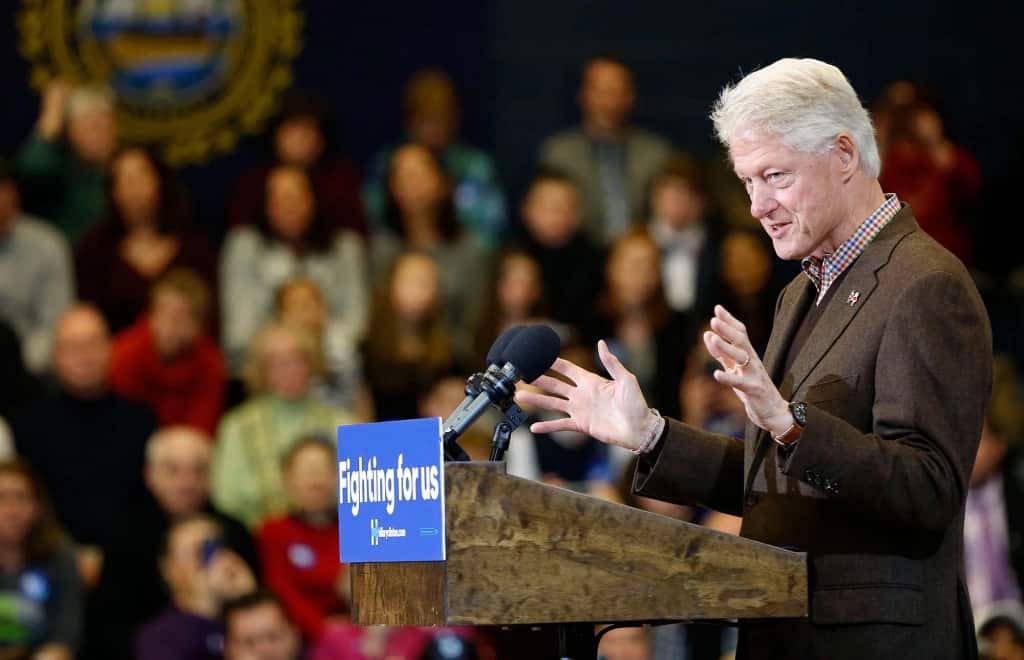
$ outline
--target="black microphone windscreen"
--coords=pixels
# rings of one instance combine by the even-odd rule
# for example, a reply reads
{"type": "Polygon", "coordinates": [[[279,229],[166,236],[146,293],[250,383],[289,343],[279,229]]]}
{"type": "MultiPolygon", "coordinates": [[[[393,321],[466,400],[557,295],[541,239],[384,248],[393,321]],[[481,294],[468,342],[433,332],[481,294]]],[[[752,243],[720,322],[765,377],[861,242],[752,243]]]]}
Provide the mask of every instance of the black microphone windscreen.
{"type": "Polygon", "coordinates": [[[522,325],[515,325],[506,330],[494,341],[487,354],[486,359],[487,366],[496,365],[500,367],[504,363],[502,357],[506,348],[509,344],[526,326],[522,325]]]}
{"type": "Polygon", "coordinates": [[[559,336],[553,329],[544,325],[532,325],[524,327],[510,342],[503,353],[503,360],[512,364],[519,372],[527,383],[533,381],[549,369],[557,358],[561,348],[559,336]]]}

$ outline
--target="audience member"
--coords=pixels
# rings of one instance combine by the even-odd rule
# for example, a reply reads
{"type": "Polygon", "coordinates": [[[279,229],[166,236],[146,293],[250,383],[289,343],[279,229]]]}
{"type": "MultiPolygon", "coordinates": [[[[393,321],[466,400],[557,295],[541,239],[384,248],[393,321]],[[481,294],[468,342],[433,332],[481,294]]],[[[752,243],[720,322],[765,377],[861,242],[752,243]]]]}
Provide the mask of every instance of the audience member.
{"type": "Polygon", "coordinates": [[[225,636],[225,660],[301,660],[300,639],[294,626],[288,618],[280,601],[268,591],[259,590],[228,601],[223,605],[221,617],[225,636]]]}
{"type": "Polygon", "coordinates": [[[594,346],[598,340],[604,339],[613,353],[635,374],[647,400],[668,415],[677,415],[678,383],[684,367],[686,347],[691,343],[694,322],[689,316],[671,313],[663,293],[659,249],[644,229],[636,228],[622,235],[611,246],[606,265],[606,286],[591,324],[585,333],[587,345],[594,346]]]}
{"type": "Polygon", "coordinates": [[[224,635],[219,616],[225,602],[254,591],[258,583],[251,570],[237,554],[224,546],[222,529],[211,519],[201,515],[174,521],[167,532],[164,545],[159,555],[160,571],[169,590],[171,606],[143,626],[135,640],[136,660],[218,660],[223,657],[224,635]]]}
{"type": "Polygon", "coordinates": [[[19,338],[15,330],[2,319],[0,319],[0,374],[4,374],[0,381],[0,416],[12,423],[23,411],[36,402],[41,395],[40,380],[26,369],[19,338]]]}
{"type": "Polygon", "coordinates": [[[104,549],[104,563],[99,582],[90,599],[87,633],[87,657],[99,660],[127,660],[133,657],[132,642],[139,627],[171,604],[156,560],[168,530],[174,522],[202,514],[216,522],[222,531],[225,545],[240,556],[254,573],[259,570],[257,551],[252,538],[243,524],[214,508],[209,501],[209,479],[212,440],[192,427],[164,427],[152,436],[147,443],[144,476],[148,492],[136,501],[130,503],[122,519],[131,522],[118,528],[113,539],[104,549]]]}
{"type": "Polygon", "coordinates": [[[312,394],[311,388],[321,369],[321,354],[315,339],[300,328],[273,323],[258,334],[252,344],[246,370],[250,399],[225,415],[218,429],[212,468],[212,499],[218,507],[254,528],[267,516],[284,514],[287,510],[287,499],[280,465],[291,447],[303,436],[317,432],[333,438],[337,425],[354,421],[347,411],[328,405],[312,394]]]}
{"type": "MultiPolygon", "coordinates": [[[[488,154],[458,138],[459,104],[453,83],[447,74],[439,70],[428,69],[415,73],[406,84],[404,94],[404,123],[406,140],[425,147],[438,157],[454,186],[453,201],[460,224],[485,245],[492,247],[498,244],[507,228],[506,204],[494,162],[488,154]]],[[[364,192],[364,200],[378,227],[385,225],[387,214],[387,192],[390,168],[396,146],[379,150],[374,156],[364,192]]]]}
{"type": "Polygon", "coordinates": [[[876,139],[880,153],[884,157],[892,143],[895,116],[907,108],[917,103],[925,102],[932,97],[931,90],[926,86],[903,79],[899,79],[889,82],[885,86],[871,108],[871,115],[876,135],[876,139]]]}
{"type": "Polygon", "coordinates": [[[70,660],[74,658],[82,632],[82,599],[74,552],[55,519],[43,485],[26,465],[17,460],[0,461],[0,658],[24,657],[39,660],[70,660]]]}
{"type": "Polygon", "coordinates": [[[427,148],[414,144],[406,144],[395,151],[389,168],[388,193],[385,215],[386,226],[375,233],[372,242],[374,280],[379,283],[401,253],[413,249],[432,255],[438,264],[442,298],[450,332],[457,333],[467,326],[476,313],[482,284],[478,274],[484,270],[484,253],[480,243],[468,232],[461,231],[454,212],[452,187],[437,158],[427,148]]]}
{"type": "Polygon", "coordinates": [[[487,352],[496,338],[513,325],[547,322],[548,315],[544,281],[540,265],[530,254],[518,249],[510,249],[496,256],[494,273],[483,301],[480,315],[475,325],[471,352],[463,358],[468,364],[483,368],[487,352]]]}
{"type": "Polygon", "coordinates": [[[569,173],[579,189],[584,203],[583,217],[586,233],[597,244],[609,244],[645,214],[644,203],[651,180],[671,153],[671,146],[664,138],[630,125],[627,120],[634,103],[634,89],[632,71],[622,62],[606,57],[598,57],[586,62],[579,94],[579,101],[583,114],[582,125],[562,132],[546,140],[540,147],[540,161],[542,165],[569,173]]]}
{"type": "Polygon", "coordinates": [[[101,218],[106,207],[105,183],[108,165],[117,146],[114,99],[109,89],[92,86],[73,87],[65,80],[53,79],[42,93],[40,114],[33,132],[18,154],[17,166],[24,179],[30,209],[54,223],[74,247],[86,230],[101,218]]]}
{"type": "Polygon", "coordinates": [[[721,304],[745,324],[751,344],[760,356],[764,353],[772,327],[777,297],[782,288],[771,246],[762,229],[740,228],[729,231],[723,238],[720,248],[720,265],[718,289],[714,297],[716,304],[721,304]]]}
{"type": "Polygon", "coordinates": [[[282,109],[269,133],[271,145],[271,160],[252,167],[240,176],[234,187],[228,210],[228,218],[231,226],[247,225],[256,223],[263,208],[268,175],[273,168],[279,165],[298,167],[307,171],[326,224],[334,231],[347,229],[366,237],[367,226],[360,196],[360,175],[354,163],[337,148],[338,137],[333,129],[330,110],[321,98],[301,90],[293,90],[285,95],[282,109]]]}
{"type": "Polygon", "coordinates": [[[966,579],[973,610],[977,613],[994,602],[1009,599],[1020,600],[1022,595],[1021,578],[1024,573],[1024,467],[1019,450],[1024,423],[1021,407],[1024,401],[1021,396],[1014,364],[1004,356],[997,356],[994,361],[992,392],[970,481],[965,512],[964,529],[964,559],[966,579]]]}
{"type": "Polygon", "coordinates": [[[0,318],[13,326],[20,338],[25,362],[33,372],[41,372],[50,366],[50,353],[53,340],[52,331],[57,319],[70,304],[74,287],[71,256],[65,239],[46,222],[21,212],[18,186],[12,173],[4,162],[0,160],[0,318]]]}
{"type": "Polygon", "coordinates": [[[979,660],[1024,660],[1024,608],[1018,600],[996,602],[977,613],[975,618],[978,643],[979,660]]]}
{"type": "Polygon", "coordinates": [[[330,227],[323,215],[308,174],[299,167],[285,165],[276,167],[268,174],[264,212],[255,226],[237,226],[228,234],[221,255],[221,286],[223,343],[234,374],[240,371],[245,351],[257,331],[273,317],[275,299],[281,286],[295,277],[304,277],[316,283],[325,297],[331,323],[357,343],[365,334],[369,299],[365,247],[359,235],[347,230],[336,231],[330,227]]]}
{"type": "Polygon", "coordinates": [[[37,469],[50,490],[58,520],[80,546],[80,568],[87,586],[95,583],[102,559],[98,549],[111,541],[122,521],[118,515],[126,504],[137,500],[144,492],[142,473],[145,442],[156,428],[156,418],[149,408],[113,393],[109,385],[110,337],[106,324],[97,309],[87,305],[77,305],[66,312],[57,323],[54,357],[58,391],[33,406],[16,420],[14,426],[16,445],[20,454],[37,469]]]}
{"type": "Polygon", "coordinates": [[[324,400],[333,405],[353,411],[358,419],[368,421],[374,418],[372,399],[364,380],[359,346],[344,328],[330,320],[321,288],[314,282],[303,278],[296,278],[283,285],[277,294],[275,319],[280,322],[301,327],[318,339],[323,353],[323,374],[315,389],[324,400]]]}
{"type": "Polygon", "coordinates": [[[378,420],[390,420],[415,417],[417,397],[441,374],[446,373],[453,367],[453,341],[449,334],[441,307],[439,266],[431,256],[416,252],[407,252],[397,259],[389,276],[379,285],[374,299],[371,324],[374,330],[368,338],[364,351],[364,364],[378,420]]]}
{"type": "Polygon", "coordinates": [[[888,144],[884,155],[880,180],[884,190],[896,194],[914,209],[914,214],[922,228],[970,267],[974,262],[974,237],[971,230],[981,207],[982,175],[977,161],[966,149],[950,140],[945,131],[944,123],[938,111],[933,106],[920,101],[898,109],[892,116],[888,144]]]}
{"type": "Polygon", "coordinates": [[[106,218],[83,236],[75,254],[77,290],[81,299],[96,304],[104,314],[113,331],[117,332],[130,326],[148,306],[152,284],[174,267],[186,267],[196,271],[211,287],[215,281],[216,257],[205,237],[191,231],[191,220],[182,189],[162,163],[151,153],[139,148],[129,148],[117,153],[111,165],[106,218]]]}
{"type": "Polygon", "coordinates": [[[699,163],[690,154],[679,154],[669,159],[651,183],[649,233],[661,251],[662,278],[666,300],[672,310],[678,312],[694,311],[701,316],[709,315],[718,267],[721,220],[713,211],[713,203],[699,163]]]}
{"type": "Polygon", "coordinates": [[[149,312],[133,325],[115,337],[112,355],[111,379],[114,390],[122,395],[148,404],[157,414],[161,425],[186,425],[194,427],[210,435],[214,434],[224,403],[226,370],[220,349],[204,330],[210,310],[210,292],[203,280],[190,270],[179,268],[168,272],[153,287],[149,312]]]}
{"type": "Polygon", "coordinates": [[[521,211],[527,233],[522,246],[540,265],[552,316],[556,320],[579,327],[591,318],[602,280],[603,251],[590,241],[580,229],[580,216],[577,190],[571,179],[555,171],[543,171],[533,180],[523,201],[521,211]]]}
{"type": "Polygon", "coordinates": [[[348,574],[345,565],[339,562],[339,543],[337,499],[337,455],[334,444],[327,439],[313,436],[302,439],[288,452],[283,468],[291,509],[288,515],[266,521],[257,533],[266,585],[280,598],[289,616],[307,640],[317,640],[329,625],[348,624],[349,596],[348,574]]]}

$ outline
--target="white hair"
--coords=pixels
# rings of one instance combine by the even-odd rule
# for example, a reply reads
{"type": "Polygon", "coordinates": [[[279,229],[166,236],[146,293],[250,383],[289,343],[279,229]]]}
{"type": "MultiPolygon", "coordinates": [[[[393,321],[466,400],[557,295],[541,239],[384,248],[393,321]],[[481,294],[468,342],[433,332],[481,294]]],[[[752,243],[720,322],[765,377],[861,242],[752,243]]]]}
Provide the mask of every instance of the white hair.
{"type": "Polygon", "coordinates": [[[66,116],[68,120],[73,120],[80,116],[95,111],[113,112],[115,108],[115,97],[113,91],[107,86],[91,84],[77,86],[69,93],[66,108],[66,116]]]}
{"type": "Polygon", "coordinates": [[[850,135],[860,154],[861,169],[871,177],[878,177],[880,170],[880,159],[871,118],[843,73],[835,66],[813,59],[784,58],[749,74],[736,83],[723,88],[712,110],[711,117],[718,138],[727,148],[733,138],[749,130],[764,130],[777,137],[790,148],[806,153],[824,153],[841,132],[850,135]]]}

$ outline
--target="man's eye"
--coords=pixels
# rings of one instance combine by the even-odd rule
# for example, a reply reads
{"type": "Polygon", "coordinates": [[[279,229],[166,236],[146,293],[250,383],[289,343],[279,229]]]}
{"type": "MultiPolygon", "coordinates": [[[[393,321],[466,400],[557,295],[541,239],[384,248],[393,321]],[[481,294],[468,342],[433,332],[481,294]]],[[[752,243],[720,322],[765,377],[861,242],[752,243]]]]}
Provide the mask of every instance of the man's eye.
{"type": "Polygon", "coordinates": [[[765,177],[766,181],[774,185],[785,185],[789,180],[790,176],[790,172],[773,172],[767,174],[765,177]]]}

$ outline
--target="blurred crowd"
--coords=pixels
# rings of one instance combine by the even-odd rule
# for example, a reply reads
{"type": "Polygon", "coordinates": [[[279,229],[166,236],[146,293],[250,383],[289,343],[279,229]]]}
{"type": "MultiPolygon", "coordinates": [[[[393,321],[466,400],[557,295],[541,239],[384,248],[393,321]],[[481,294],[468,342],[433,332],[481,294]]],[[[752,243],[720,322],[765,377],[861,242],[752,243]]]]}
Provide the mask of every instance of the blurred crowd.
{"type": "MultiPolygon", "coordinates": [[[[698,339],[714,303],[722,303],[746,324],[754,345],[764,351],[778,293],[799,267],[777,261],[725,159],[703,160],[629,120],[637,92],[627,65],[599,57],[585,64],[579,88],[580,122],[539,145],[534,176],[522,199],[508,199],[492,156],[459,135],[459,100],[450,78],[438,69],[416,73],[404,87],[402,139],[379,150],[363,171],[340,150],[331,111],[315,93],[290,91],[269,133],[270,152],[226,189],[226,233],[198,226],[188,191],[151,149],[118,142],[115,100],[108,89],[54,80],[42,94],[38,122],[19,150],[0,164],[0,658],[97,659],[494,658],[501,650],[485,631],[470,629],[362,628],[351,625],[348,574],[339,562],[334,429],[351,422],[448,415],[462,399],[466,376],[481,369],[490,342],[512,324],[541,322],[560,333],[564,357],[593,370],[599,338],[635,373],[651,406],[691,424],[740,438],[745,422],[743,405],[711,377],[715,364],[698,339]]],[[[984,652],[993,658],[1024,657],[1024,614],[1018,577],[1024,569],[1024,465],[1016,457],[1023,424],[1013,356],[1000,355],[992,406],[971,484],[965,529],[966,567],[984,652]]],[[[984,183],[976,160],[948,136],[939,99],[926,87],[901,81],[888,86],[873,111],[883,156],[882,187],[910,204],[921,226],[976,271],[986,238],[977,232],[984,183]]],[[[632,456],[575,433],[534,435],[527,424],[515,431],[508,456],[509,472],[737,534],[739,519],[632,496],[632,456]]],[[[664,658],[716,659],[730,654],[736,639],[730,628],[676,625],[610,631],[601,646],[608,660],[664,658]]],[[[470,456],[487,458],[491,431],[485,419],[463,439],[470,456]]]]}

